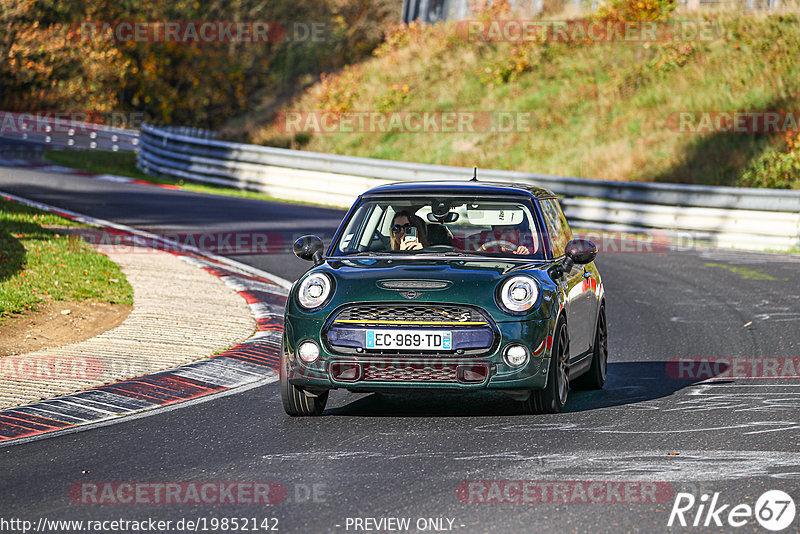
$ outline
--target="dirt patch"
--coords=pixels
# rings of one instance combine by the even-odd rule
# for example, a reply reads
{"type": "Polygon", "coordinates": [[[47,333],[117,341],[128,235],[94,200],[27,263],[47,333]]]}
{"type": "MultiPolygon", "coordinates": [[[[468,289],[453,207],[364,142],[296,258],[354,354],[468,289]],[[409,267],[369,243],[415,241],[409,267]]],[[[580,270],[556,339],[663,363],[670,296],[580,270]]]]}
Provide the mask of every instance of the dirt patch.
{"type": "Polygon", "coordinates": [[[0,326],[0,356],[25,353],[74,343],[93,337],[121,324],[132,310],[132,306],[88,301],[75,302],[63,301],[52,301],[38,305],[38,310],[25,312],[12,318],[6,318],[0,326]]]}

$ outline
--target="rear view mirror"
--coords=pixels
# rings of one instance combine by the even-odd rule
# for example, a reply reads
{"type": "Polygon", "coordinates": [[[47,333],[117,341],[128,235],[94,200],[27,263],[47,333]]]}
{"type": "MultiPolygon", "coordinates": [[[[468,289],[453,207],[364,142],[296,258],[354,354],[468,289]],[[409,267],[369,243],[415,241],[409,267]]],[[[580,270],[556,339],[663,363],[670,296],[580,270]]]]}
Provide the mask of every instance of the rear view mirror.
{"type": "Polygon", "coordinates": [[[438,216],[433,213],[428,213],[426,217],[430,223],[451,223],[457,221],[459,218],[459,214],[455,212],[448,212],[442,216],[438,216]]]}

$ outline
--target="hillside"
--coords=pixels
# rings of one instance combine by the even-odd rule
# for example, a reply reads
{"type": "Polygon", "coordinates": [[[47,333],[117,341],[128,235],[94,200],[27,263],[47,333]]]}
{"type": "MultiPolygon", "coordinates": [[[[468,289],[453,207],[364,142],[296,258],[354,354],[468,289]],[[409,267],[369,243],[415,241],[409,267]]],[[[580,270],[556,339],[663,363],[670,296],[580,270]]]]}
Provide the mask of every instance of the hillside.
{"type": "Polygon", "coordinates": [[[703,128],[703,121],[721,111],[799,112],[800,106],[800,17],[794,14],[717,14],[705,16],[714,37],[617,42],[575,41],[488,42],[464,37],[464,24],[410,25],[392,30],[370,59],[325,76],[283,110],[305,113],[366,111],[403,117],[416,112],[469,111],[494,113],[500,111],[524,112],[531,120],[530,127],[510,132],[424,133],[363,131],[328,133],[310,127],[305,134],[286,127],[285,116],[250,116],[248,127],[227,128],[226,136],[266,145],[398,160],[518,170],[605,179],[800,188],[800,135],[797,129],[767,133],[726,133],[703,128]],[[700,132],[679,131],[681,113],[692,113],[687,124],[700,132]]]}

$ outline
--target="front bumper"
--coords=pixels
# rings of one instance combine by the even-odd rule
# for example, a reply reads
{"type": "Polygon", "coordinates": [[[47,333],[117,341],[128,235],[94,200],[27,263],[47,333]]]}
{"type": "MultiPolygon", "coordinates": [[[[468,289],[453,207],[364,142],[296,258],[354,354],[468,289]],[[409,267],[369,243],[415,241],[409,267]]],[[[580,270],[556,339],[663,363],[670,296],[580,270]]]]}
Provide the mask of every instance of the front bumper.
{"type": "Polygon", "coordinates": [[[323,322],[300,317],[286,316],[283,349],[287,367],[287,377],[293,385],[313,389],[345,388],[356,391],[372,391],[388,389],[441,389],[474,390],[486,389],[531,390],[545,388],[549,364],[549,320],[496,322],[495,338],[488,350],[482,350],[480,355],[458,354],[454,351],[444,354],[399,354],[335,353],[323,340],[323,322]],[[528,347],[530,354],[527,363],[520,367],[510,367],[502,356],[510,343],[519,343],[528,347]],[[320,346],[320,357],[314,362],[308,365],[294,356],[299,343],[310,338],[320,346]]]}

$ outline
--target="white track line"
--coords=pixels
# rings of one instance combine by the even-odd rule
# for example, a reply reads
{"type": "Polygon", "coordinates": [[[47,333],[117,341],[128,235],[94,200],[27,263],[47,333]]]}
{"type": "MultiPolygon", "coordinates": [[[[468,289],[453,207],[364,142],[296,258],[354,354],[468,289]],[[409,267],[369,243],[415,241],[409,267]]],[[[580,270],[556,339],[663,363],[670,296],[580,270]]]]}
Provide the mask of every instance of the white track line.
{"type": "Polygon", "coordinates": [[[14,195],[0,190],[0,195],[26,205],[46,211],[66,214],[78,221],[96,226],[112,228],[154,241],[181,251],[187,253],[199,255],[251,275],[265,278],[288,290],[292,286],[291,282],[283,278],[237,261],[190,246],[182,244],[174,240],[166,238],[141,230],[132,227],[93,217],[14,195]]]}

